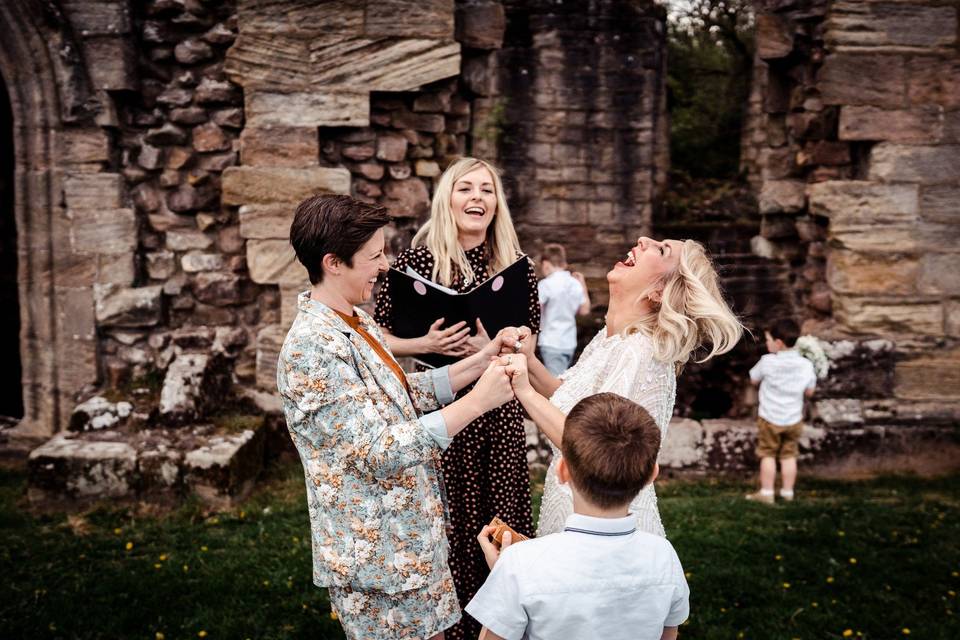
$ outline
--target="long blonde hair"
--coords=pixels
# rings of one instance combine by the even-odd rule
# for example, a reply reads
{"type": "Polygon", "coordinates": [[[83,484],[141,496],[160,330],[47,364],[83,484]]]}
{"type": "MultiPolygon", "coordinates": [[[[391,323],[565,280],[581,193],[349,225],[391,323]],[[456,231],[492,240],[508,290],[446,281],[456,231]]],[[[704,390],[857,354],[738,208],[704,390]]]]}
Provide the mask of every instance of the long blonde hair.
{"type": "Polygon", "coordinates": [[[710,351],[698,363],[732,350],[742,336],[743,326],[726,303],[719,286],[717,273],[703,246],[694,240],[685,240],[677,268],[665,274],[653,288],[661,290],[660,303],[653,311],[626,327],[625,334],[641,332],[650,337],[654,344],[654,357],[663,362],[674,362],[679,370],[704,343],[709,343],[710,351]]]}
{"type": "Polygon", "coordinates": [[[486,168],[492,176],[497,204],[494,219],[487,230],[487,238],[491,272],[495,273],[515,262],[522,252],[505,197],[499,173],[496,168],[487,162],[476,158],[464,157],[451,164],[438,181],[431,205],[431,216],[412,239],[412,247],[426,246],[435,258],[431,278],[444,286],[451,286],[459,273],[466,282],[473,282],[477,277],[472,268],[463,249],[458,242],[458,230],[455,217],[450,205],[454,185],[463,176],[480,167],[486,168]]]}

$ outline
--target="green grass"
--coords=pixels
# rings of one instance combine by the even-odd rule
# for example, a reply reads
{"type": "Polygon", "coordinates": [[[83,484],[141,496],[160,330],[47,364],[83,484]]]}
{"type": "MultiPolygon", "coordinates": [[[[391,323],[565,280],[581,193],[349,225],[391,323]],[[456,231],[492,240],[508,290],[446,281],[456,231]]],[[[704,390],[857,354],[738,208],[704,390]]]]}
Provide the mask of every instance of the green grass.
{"type": "MultiPolygon", "coordinates": [[[[952,640],[960,636],[956,613],[960,576],[960,476],[930,480],[899,477],[857,482],[802,481],[798,502],[771,508],[742,501],[747,484],[732,479],[659,482],[660,505],[665,524],[689,576],[692,616],[680,635],[689,638],[809,639],[855,637],[879,639],[910,637],[952,640]]],[[[197,638],[202,630],[208,638],[341,638],[338,623],[330,618],[325,592],[311,586],[308,524],[299,465],[274,469],[260,492],[234,511],[206,515],[195,502],[162,514],[143,509],[101,507],[77,516],[32,514],[24,508],[25,477],[20,473],[0,470],[0,629],[4,638],[158,638],[197,638]]]]}

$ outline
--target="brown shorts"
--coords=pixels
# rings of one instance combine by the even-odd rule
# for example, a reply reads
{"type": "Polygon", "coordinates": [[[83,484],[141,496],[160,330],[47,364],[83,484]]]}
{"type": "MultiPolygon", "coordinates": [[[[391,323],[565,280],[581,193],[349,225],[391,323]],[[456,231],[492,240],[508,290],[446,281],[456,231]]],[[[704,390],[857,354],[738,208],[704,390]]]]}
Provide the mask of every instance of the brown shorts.
{"type": "Polygon", "coordinates": [[[756,455],[761,458],[766,457],[772,457],[781,459],[798,457],[798,442],[803,430],[804,424],[800,422],[790,426],[777,426],[758,416],[758,444],[756,450],[756,455]]]}

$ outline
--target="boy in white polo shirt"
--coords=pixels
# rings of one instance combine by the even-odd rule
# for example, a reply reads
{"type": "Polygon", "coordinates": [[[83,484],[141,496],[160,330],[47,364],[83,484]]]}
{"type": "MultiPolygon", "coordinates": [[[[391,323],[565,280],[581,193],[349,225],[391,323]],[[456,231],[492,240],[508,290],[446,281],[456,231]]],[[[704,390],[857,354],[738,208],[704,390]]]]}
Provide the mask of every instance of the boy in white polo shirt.
{"type": "Polygon", "coordinates": [[[777,322],[765,332],[767,352],[749,372],[751,382],[759,387],[758,436],[757,456],[760,460],[760,491],[746,495],[747,499],[773,505],[776,470],[776,459],[780,461],[782,480],[780,495],[783,500],[790,501],[794,499],[794,487],[797,474],[798,443],[802,434],[804,399],[813,395],[817,379],[813,364],[793,348],[799,336],[799,327],[793,320],[785,319],[777,322]]]}
{"type": "Polygon", "coordinates": [[[565,422],[558,473],[559,480],[569,484],[574,498],[574,513],[568,517],[564,531],[509,546],[505,534],[502,554],[489,539],[496,527],[485,527],[478,538],[492,572],[465,610],[485,626],[480,638],[589,640],[646,639],[676,639],[677,627],[689,617],[689,591],[680,562],[671,544],[665,538],[636,530],[636,518],[627,512],[631,501],[658,474],[657,457],[660,445],[660,431],[649,413],[638,404],[609,392],[584,398],[569,413],[565,422]]]}
{"type": "Polygon", "coordinates": [[[544,366],[555,376],[562,374],[570,365],[577,346],[576,316],[590,314],[590,300],[583,274],[575,273],[571,274],[567,269],[566,254],[563,246],[559,244],[546,244],[543,249],[540,259],[541,270],[545,277],[538,284],[538,294],[541,307],[541,324],[537,343],[544,366]]]}

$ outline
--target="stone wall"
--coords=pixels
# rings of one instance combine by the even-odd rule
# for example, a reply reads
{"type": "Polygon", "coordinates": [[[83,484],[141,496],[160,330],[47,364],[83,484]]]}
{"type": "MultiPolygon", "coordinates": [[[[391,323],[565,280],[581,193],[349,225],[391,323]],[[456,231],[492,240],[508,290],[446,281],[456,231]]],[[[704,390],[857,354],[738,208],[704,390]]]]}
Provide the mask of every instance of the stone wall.
{"type": "Polygon", "coordinates": [[[955,4],[936,0],[902,3],[861,0],[794,2],[770,0],[758,4],[756,62],[750,124],[745,132],[744,162],[758,190],[762,226],[753,251],[789,263],[803,328],[835,344],[845,365],[835,369],[816,400],[815,420],[836,435],[864,429],[882,429],[907,436],[921,431],[895,431],[908,424],[954,429],[960,413],[960,333],[957,322],[960,294],[958,238],[960,217],[960,54],[958,38],[958,10],[955,4]]]}
{"type": "Polygon", "coordinates": [[[463,78],[479,97],[474,104],[473,153],[496,160],[503,169],[510,205],[524,250],[534,255],[545,242],[562,242],[568,250],[568,259],[585,273],[598,304],[607,304],[605,274],[639,235],[649,233],[653,212],[665,183],[669,149],[665,104],[665,12],[654,4],[610,1],[557,3],[548,1],[504,2],[506,26],[502,48],[490,54],[464,57],[463,78]]]}

